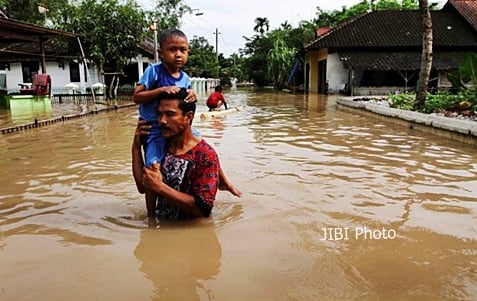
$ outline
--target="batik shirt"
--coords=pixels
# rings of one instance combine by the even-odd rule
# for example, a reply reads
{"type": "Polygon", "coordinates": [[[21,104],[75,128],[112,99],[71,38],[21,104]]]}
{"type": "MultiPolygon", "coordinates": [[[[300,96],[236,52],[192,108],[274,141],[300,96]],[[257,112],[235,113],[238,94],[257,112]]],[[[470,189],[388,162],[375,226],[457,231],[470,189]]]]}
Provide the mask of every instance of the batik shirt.
{"type": "MultiPolygon", "coordinates": [[[[209,216],[213,207],[218,187],[220,166],[217,153],[205,140],[201,140],[196,146],[184,154],[178,155],[174,155],[167,153],[161,165],[161,171],[163,175],[163,181],[169,186],[177,190],[191,195],[194,197],[196,205],[205,217],[209,216]]],[[[186,212],[178,208],[166,199],[159,195],[157,202],[156,209],[156,213],[158,217],[173,219],[186,219],[190,217],[186,212]]]]}

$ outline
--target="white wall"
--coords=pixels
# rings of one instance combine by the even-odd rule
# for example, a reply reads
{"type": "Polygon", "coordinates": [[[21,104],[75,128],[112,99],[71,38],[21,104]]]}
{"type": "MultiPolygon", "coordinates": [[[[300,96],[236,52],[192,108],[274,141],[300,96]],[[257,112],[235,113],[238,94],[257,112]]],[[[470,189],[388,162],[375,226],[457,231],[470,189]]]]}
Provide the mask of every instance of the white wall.
{"type": "Polygon", "coordinates": [[[342,62],[341,62],[337,53],[328,54],[327,61],[327,78],[329,85],[329,93],[338,93],[343,87],[347,82],[348,78],[348,71],[343,66],[342,62]]]}
{"type": "MultiPolygon", "coordinates": [[[[53,91],[64,90],[65,85],[70,84],[70,75],[69,64],[65,63],[62,69],[57,62],[46,62],[46,73],[50,74],[52,82],[52,87],[53,91]]],[[[21,63],[10,63],[10,70],[5,70],[7,83],[7,88],[9,92],[18,92],[20,87],[18,84],[23,82],[21,63]]],[[[94,66],[88,65],[89,71],[88,81],[85,83],[85,73],[82,64],[80,64],[80,82],[73,82],[78,85],[81,92],[85,92],[86,88],[96,83],[101,81],[101,77],[99,75],[99,71],[94,66]]]]}

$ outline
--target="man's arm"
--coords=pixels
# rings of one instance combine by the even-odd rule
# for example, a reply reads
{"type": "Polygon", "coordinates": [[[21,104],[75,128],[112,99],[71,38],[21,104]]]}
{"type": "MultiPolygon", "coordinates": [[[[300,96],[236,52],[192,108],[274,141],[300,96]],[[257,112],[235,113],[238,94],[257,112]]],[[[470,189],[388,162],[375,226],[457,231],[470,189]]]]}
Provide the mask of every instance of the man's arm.
{"type": "Polygon", "coordinates": [[[132,168],[133,176],[138,192],[142,194],[145,193],[145,188],[142,182],[143,175],[143,171],[144,163],[142,155],[142,149],[141,136],[149,134],[148,130],[150,127],[144,120],[140,120],[136,128],[131,149],[132,155],[132,168]]]}
{"type": "Polygon", "coordinates": [[[143,168],[144,175],[143,180],[145,186],[155,191],[178,207],[194,217],[208,217],[214,204],[219,182],[219,173],[220,165],[217,154],[213,148],[207,143],[201,143],[198,150],[195,151],[196,157],[191,160],[195,160],[194,168],[188,176],[192,186],[193,193],[189,194],[178,191],[164,183],[162,175],[157,164],[153,164],[153,168],[143,168]]]}
{"type": "Polygon", "coordinates": [[[172,203],[177,207],[182,210],[186,212],[190,215],[196,217],[200,217],[204,216],[202,212],[198,207],[195,200],[194,196],[178,191],[164,183],[158,164],[153,164],[151,168],[144,168],[143,170],[144,174],[143,178],[143,182],[146,187],[153,190],[172,203]]]}

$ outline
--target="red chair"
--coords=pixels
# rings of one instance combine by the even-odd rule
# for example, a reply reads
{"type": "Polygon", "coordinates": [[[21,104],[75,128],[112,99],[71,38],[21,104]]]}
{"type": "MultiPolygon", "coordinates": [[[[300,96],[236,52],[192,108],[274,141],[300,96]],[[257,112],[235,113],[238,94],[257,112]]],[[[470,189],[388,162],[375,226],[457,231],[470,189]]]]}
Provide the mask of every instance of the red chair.
{"type": "Polygon", "coordinates": [[[21,94],[28,95],[42,96],[46,95],[51,96],[51,78],[49,74],[35,74],[37,75],[33,75],[32,82],[32,84],[30,88],[21,88],[20,91],[21,94]]]}

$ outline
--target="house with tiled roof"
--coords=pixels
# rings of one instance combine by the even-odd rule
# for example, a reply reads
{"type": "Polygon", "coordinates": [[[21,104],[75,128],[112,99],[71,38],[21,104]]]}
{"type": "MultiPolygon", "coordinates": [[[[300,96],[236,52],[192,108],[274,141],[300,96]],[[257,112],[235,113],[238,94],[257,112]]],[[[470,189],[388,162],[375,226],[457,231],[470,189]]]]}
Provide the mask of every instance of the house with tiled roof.
{"type": "MultiPolygon", "coordinates": [[[[420,14],[418,10],[378,10],[368,12],[349,21],[316,38],[305,47],[305,87],[308,91],[337,93],[341,92],[350,95],[383,95],[397,91],[411,90],[415,87],[419,74],[422,46],[422,30],[420,22],[420,14]]],[[[451,0],[440,10],[431,12],[433,24],[433,62],[429,85],[430,88],[442,88],[451,86],[445,75],[458,67],[459,63],[466,54],[477,52],[477,0],[451,0]]]]}

